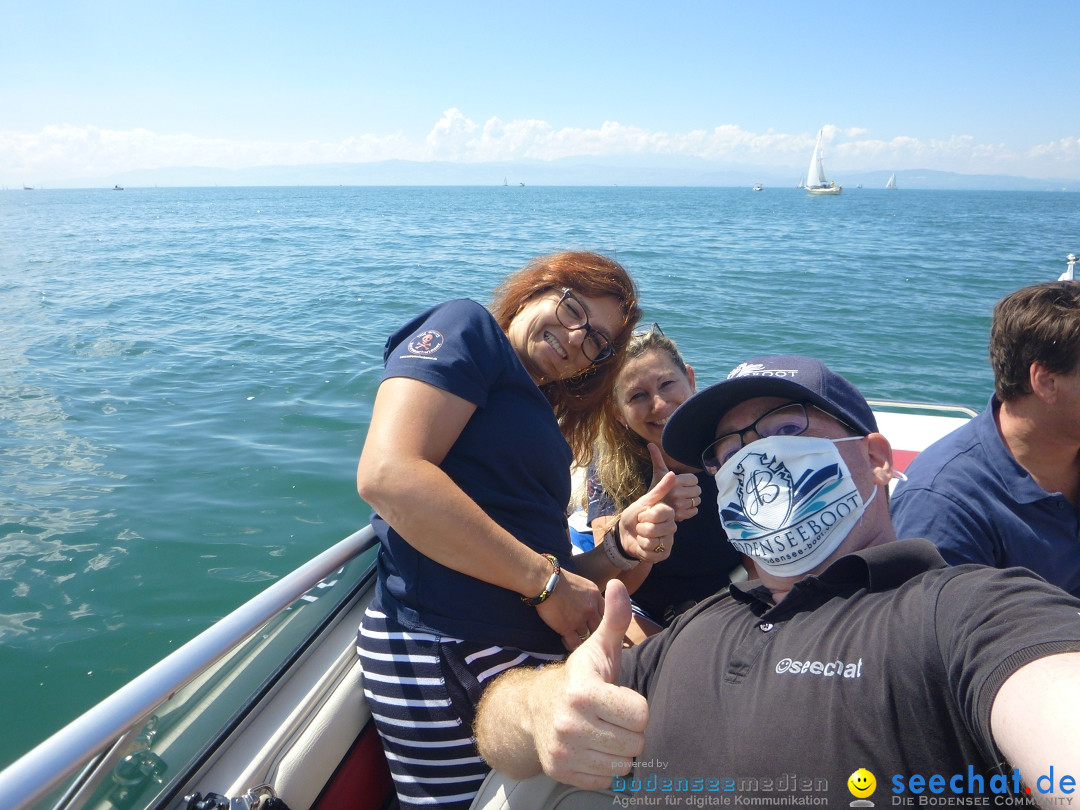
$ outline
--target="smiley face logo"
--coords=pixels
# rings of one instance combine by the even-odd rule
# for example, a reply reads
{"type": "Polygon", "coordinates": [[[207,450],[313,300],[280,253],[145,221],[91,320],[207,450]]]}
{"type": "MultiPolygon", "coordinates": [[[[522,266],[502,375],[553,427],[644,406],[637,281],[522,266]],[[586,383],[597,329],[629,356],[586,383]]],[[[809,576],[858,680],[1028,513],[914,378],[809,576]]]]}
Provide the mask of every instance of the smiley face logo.
{"type": "Polygon", "coordinates": [[[876,788],[876,778],[871,772],[864,768],[860,768],[851,774],[848,780],[848,788],[852,795],[858,798],[865,798],[873,794],[876,788]]]}

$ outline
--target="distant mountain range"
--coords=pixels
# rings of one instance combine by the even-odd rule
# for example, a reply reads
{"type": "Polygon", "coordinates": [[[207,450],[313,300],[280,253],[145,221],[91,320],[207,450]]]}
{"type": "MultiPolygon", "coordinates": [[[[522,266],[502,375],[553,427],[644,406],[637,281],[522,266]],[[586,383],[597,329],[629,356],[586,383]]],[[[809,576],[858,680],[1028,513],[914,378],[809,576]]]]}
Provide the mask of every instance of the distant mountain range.
{"type": "MultiPolygon", "coordinates": [[[[82,181],[70,184],[55,181],[50,187],[137,186],[204,186],[449,185],[570,186],[751,186],[759,182],[767,187],[795,187],[800,180],[800,170],[718,163],[692,158],[653,156],[649,157],[575,158],[484,163],[389,161],[378,162],[268,166],[232,170],[208,167],[178,167],[132,171],[102,179],[97,183],[82,181]]],[[[1080,180],[1051,180],[1002,175],[973,175],[931,170],[896,170],[898,189],[1014,190],[1037,191],[1080,191],[1080,180]]],[[[830,178],[847,189],[858,187],[883,189],[892,170],[845,172],[842,166],[830,166],[830,178]]]]}

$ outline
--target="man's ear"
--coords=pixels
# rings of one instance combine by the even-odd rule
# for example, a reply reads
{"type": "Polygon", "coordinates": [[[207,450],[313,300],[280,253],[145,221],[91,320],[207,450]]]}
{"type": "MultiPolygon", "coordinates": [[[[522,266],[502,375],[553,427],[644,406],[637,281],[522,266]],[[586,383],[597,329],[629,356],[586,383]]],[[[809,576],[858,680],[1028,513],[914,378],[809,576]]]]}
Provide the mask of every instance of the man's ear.
{"type": "Polygon", "coordinates": [[[1057,375],[1041,363],[1035,362],[1029,367],[1029,382],[1032,392],[1048,405],[1052,405],[1056,400],[1057,392],[1056,379],[1057,375]]]}
{"type": "Polygon", "coordinates": [[[686,366],[687,376],[690,388],[692,393],[696,393],[695,373],[693,368],[688,363],[686,366]]]}
{"type": "Polygon", "coordinates": [[[880,433],[871,433],[866,436],[868,453],[876,485],[887,486],[895,476],[895,469],[893,465],[893,455],[891,445],[886,437],[880,433]]]}

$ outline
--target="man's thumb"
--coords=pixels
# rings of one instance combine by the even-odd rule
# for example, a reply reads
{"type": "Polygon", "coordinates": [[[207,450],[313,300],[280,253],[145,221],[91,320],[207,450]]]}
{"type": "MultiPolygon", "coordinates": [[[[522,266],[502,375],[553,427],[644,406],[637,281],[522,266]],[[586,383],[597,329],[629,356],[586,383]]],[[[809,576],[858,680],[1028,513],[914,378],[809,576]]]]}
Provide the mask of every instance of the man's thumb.
{"type": "Polygon", "coordinates": [[[624,584],[618,580],[612,580],[608,582],[605,594],[605,609],[601,622],[586,643],[603,659],[605,671],[600,673],[608,683],[615,683],[619,674],[624,637],[630,624],[632,614],[630,597],[624,584]]]}

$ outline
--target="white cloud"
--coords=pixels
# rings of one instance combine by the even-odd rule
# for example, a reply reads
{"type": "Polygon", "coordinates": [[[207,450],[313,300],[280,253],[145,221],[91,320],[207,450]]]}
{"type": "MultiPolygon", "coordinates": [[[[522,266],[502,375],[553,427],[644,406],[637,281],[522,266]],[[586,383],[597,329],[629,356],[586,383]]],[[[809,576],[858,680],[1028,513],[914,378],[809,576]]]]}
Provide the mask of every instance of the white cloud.
{"type": "Polygon", "coordinates": [[[1028,151],[1027,155],[1034,159],[1049,158],[1054,160],[1069,161],[1075,165],[1080,157],[1080,137],[1075,138],[1066,138],[1047,144],[1034,146],[1028,151]]]}
{"type": "MultiPolygon", "coordinates": [[[[145,129],[113,130],[89,126],[55,125],[34,133],[0,131],[0,182],[11,185],[57,178],[104,178],[133,169],[198,166],[237,169],[247,167],[389,160],[481,162],[527,159],[550,160],[574,156],[636,155],[645,160],[652,155],[691,156],[711,161],[781,168],[798,167],[807,160],[817,133],[754,133],[731,123],[683,133],[656,131],[608,120],[597,128],[565,127],[557,130],[545,121],[533,119],[504,121],[496,116],[479,125],[455,107],[446,110],[422,141],[397,132],[386,135],[360,134],[338,141],[246,141],[153,132],[145,129]]],[[[1069,137],[1019,150],[1004,144],[979,143],[971,135],[956,135],[943,139],[924,139],[903,134],[888,140],[870,137],[867,129],[823,127],[830,169],[835,172],[881,169],[935,169],[969,173],[1005,173],[1041,177],[1080,177],[1080,138],[1069,137]]]]}
{"type": "Polygon", "coordinates": [[[430,150],[430,158],[436,160],[452,160],[461,159],[464,153],[470,151],[475,140],[472,136],[478,131],[479,127],[454,107],[445,111],[443,116],[426,138],[426,142],[430,150]]]}

